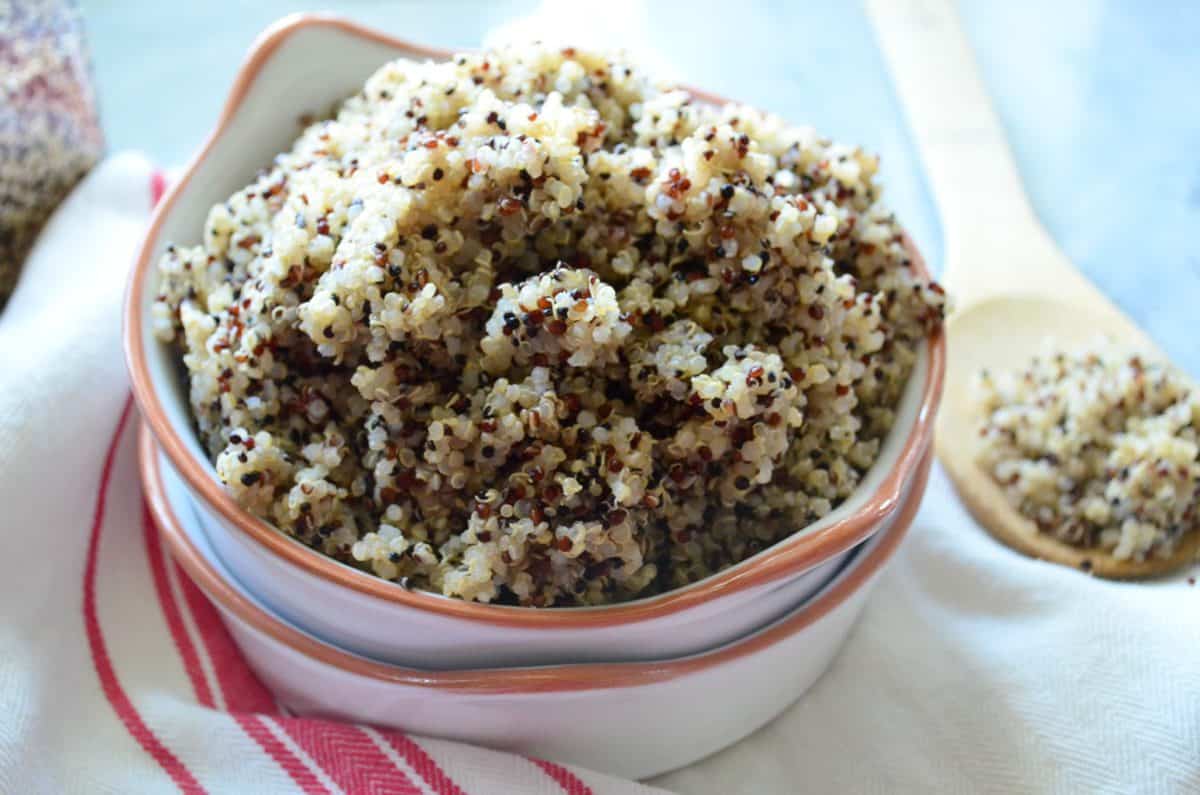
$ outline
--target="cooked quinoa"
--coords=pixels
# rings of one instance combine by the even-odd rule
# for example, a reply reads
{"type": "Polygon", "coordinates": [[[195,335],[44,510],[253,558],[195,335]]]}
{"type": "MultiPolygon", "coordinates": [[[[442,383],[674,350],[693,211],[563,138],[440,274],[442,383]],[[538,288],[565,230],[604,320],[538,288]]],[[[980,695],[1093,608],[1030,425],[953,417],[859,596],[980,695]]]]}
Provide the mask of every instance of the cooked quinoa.
{"type": "Polygon", "coordinates": [[[743,106],[711,107],[651,80],[616,56],[536,47],[458,56],[447,63],[387,63],[329,119],[314,123],[253,182],[210,210],[200,246],[170,247],[161,260],[155,331],[182,351],[197,428],[220,477],[243,506],[309,546],[389,580],[463,599],[534,606],[604,604],[678,588],[738,562],[828,513],[853,491],[876,457],[923,338],[942,322],[943,291],[915,272],[895,217],[879,203],[878,158],[743,106]]]}
{"type": "Polygon", "coordinates": [[[1034,359],[1023,371],[1001,374],[982,373],[978,385],[982,418],[980,461],[1004,488],[1010,502],[1043,532],[1072,545],[1108,550],[1117,560],[1169,556],[1182,536],[1200,529],[1200,393],[1186,377],[1171,366],[1119,351],[1105,344],[1079,351],[1055,352],[1034,359]]]}

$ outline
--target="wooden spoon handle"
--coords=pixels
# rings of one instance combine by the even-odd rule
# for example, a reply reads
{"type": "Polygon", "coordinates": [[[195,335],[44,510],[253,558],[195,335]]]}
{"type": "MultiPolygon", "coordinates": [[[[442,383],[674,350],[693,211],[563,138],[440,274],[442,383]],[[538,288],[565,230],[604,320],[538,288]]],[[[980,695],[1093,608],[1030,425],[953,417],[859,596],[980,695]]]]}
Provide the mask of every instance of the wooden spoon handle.
{"type": "Polygon", "coordinates": [[[866,6],[919,149],[941,217],[945,239],[945,279],[961,308],[1001,293],[1057,294],[1095,291],[1058,251],[1039,223],[1028,201],[1004,133],[984,87],[953,0],[868,0],[866,6]]]}

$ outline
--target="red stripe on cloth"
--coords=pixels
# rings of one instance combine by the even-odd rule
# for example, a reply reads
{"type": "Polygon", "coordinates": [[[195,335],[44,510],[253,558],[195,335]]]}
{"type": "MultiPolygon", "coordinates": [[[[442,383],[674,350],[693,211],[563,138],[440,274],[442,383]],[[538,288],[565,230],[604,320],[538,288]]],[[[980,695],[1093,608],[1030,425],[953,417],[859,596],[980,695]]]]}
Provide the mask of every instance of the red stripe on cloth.
{"type": "MultiPolygon", "coordinates": [[[[180,605],[170,589],[166,565],[174,565],[185,605],[191,615],[211,663],[221,692],[234,720],[289,776],[300,791],[313,795],[327,795],[328,791],[315,774],[265,727],[254,712],[276,712],[274,699],[246,664],[215,609],[176,562],[168,562],[162,548],[158,531],[148,507],[144,505],[143,526],[156,591],[171,633],[199,702],[209,708],[215,708],[215,701],[201,665],[199,652],[184,627],[180,605]]],[[[160,201],[167,187],[165,176],[160,170],[151,175],[150,191],[153,205],[160,201]]],[[[189,788],[181,784],[186,793],[189,788]]]]}
{"type": "Polygon", "coordinates": [[[151,194],[152,204],[155,205],[160,201],[166,190],[167,184],[165,174],[159,170],[155,170],[151,176],[150,190],[151,194]]]}
{"type": "MultiPolygon", "coordinates": [[[[216,610],[194,583],[180,570],[180,581],[187,606],[196,623],[229,708],[239,723],[296,781],[299,786],[322,786],[305,766],[249,713],[278,713],[273,697],[248,666],[216,610]]],[[[277,718],[278,722],[314,760],[337,782],[339,774],[329,767],[331,763],[346,768],[343,773],[354,776],[358,760],[340,760],[337,753],[322,754],[319,734],[327,730],[343,735],[338,743],[349,741],[370,751],[367,762],[382,763],[380,772],[386,776],[385,787],[380,792],[412,793],[420,791],[382,752],[376,756],[377,747],[359,730],[346,725],[305,719],[277,718]],[[311,740],[307,745],[296,733],[311,740]]],[[[397,736],[389,738],[401,754],[439,795],[465,795],[423,750],[406,737],[397,736]],[[406,750],[401,747],[406,741],[410,747],[406,750]]],[[[378,787],[378,781],[372,777],[371,784],[378,787]]]]}
{"type": "MultiPolygon", "coordinates": [[[[224,700],[234,720],[291,778],[304,793],[327,793],[327,789],[306,766],[265,727],[253,713],[275,712],[275,703],[268,690],[261,684],[245,662],[213,606],[178,565],[172,562],[176,567],[176,574],[185,603],[204,645],[202,651],[208,655],[224,700]]],[[[196,657],[196,667],[207,692],[207,682],[202,675],[198,651],[184,632],[181,619],[179,627],[183,641],[196,657]]],[[[146,512],[147,542],[161,548],[152,516],[146,512]]],[[[164,612],[169,607],[178,613],[179,607],[172,592],[167,589],[160,597],[164,603],[164,612]]],[[[185,647],[179,644],[187,668],[185,647]]],[[[204,706],[214,707],[210,693],[209,700],[204,706]]],[[[166,574],[164,569],[162,576],[165,586],[166,574]]]]}
{"type": "Polygon", "coordinates": [[[248,735],[258,743],[268,755],[288,773],[296,785],[304,792],[313,795],[323,795],[329,791],[317,778],[315,774],[311,771],[266,728],[256,716],[242,713],[234,713],[233,717],[248,735]]]}
{"type": "Polygon", "coordinates": [[[83,582],[83,613],[86,635],[94,668],[105,696],[121,721],[133,737],[145,751],[151,755],[184,793],[204,793],[203,789],[193,775],[174,754],[155,736],[130,699],[117,678],[98,619],[95,584],[96,580],[98,553],[108,492],[117,450],[131,411],[132,399],[127,398],[104,460],[88,543],[83,582]]]}
{"type": "Polygon", "coordinates": [[[182,660],[185,671],[192,685],[198,702],[205,707],[214,708],[215,704],[211,690],[202,668],[197,650],[184,625],[182,614],[168,583],[167,562],[161,544],[157,527],[154,523],[148,505],[143,505],[143,527],[149,562],[157,596],[173,640],[182,660]]]}
{"type": "Polygon", "coordinates": [[[380,733],[437,795],[466,795],[462,789],[453,781],[430,755],[420,745],[403,733],[379,729],[380,733]]]}
{"type": "Polygon", "coordinates": [[[335,784],[349,793],[371,792],[381,795],[422,795],[421,789],[358,727],[334,722],[295,718],[277,718],[277,722],[284,730],[324,771],[335,784]]]}
{"type": "Polygon", "coordinates": [[[221,619],[216,609],[182,569],[177,569],[184,599],[196,625],[213,668],[228,710],[235,713],[240,712],[276,714],[278,710],[273,696],[257,677],[246,662],[221,619]]]}
{"type": "Polygon", "coordinates": [[[566,768],[549,761],[538,759],[529,760],[539,767],[552,779],[561,786],[568,795],[593,795],[591,788],[566,768]]]}

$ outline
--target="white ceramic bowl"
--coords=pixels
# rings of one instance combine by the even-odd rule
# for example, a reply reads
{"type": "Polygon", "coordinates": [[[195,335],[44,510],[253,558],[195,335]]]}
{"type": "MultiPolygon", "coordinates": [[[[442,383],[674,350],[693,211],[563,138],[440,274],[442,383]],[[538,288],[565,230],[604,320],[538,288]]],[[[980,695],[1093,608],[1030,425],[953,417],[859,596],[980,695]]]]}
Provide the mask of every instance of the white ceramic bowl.
{"type": "Polygon", "coordinates": [[[686,765],[745,737],[796,701],[826,669],[847,636],[879,574],[908,531],[932,460],[928,453],[919,466],[918,483],[888,529],[874,535],[814,598],[745,638],[698,655],[665,661],[567,665],[458,671],[425,671],[377,663],[322,643],[267,610],[225,569],[198,523],[176,513],[173,506],[185,501],[186,486],[163,466],[150,434],[143,432],[140,450],[144,489],[166,543],[177,560],[214,603],[253,670],[292,712],[368,723],[542,757],[631,778],[647,777],[686,765]]]}
{"type": "Polygon", "coordinates": [[[126,310],[126,349],[136,400],[158,443],[187,486],[196,510],[221,561],[250,592],[290,621],[342,647],[377,658],[442,668],[672,657],[705,649],[745,635],[799,602],[835,571],[842,555],[884,526],[912,485],[914,473],[929,443],[944,370],[944,344],[939,333],[924,347],[898,409],[897,424],[859,490],[829,516],[742,563],[688,587],[650,598],[604,607],[543,610],[471,603],[403,588],[316,553],[241,509],[224,490],[195,434],[176,352],[154,340],[148,320],[156,286],[155,262],[168,242],[195,240],[210,206],[226,197],[293,140],[296,130],[289,120],[326,109],[353,92],[384,61],[398,57],[445,57],[445,53],[411,45],[334,18],[303,14],[283,20],[262,34],[241,70],[215,131],[155,212],[132,275],[126,310]]]}

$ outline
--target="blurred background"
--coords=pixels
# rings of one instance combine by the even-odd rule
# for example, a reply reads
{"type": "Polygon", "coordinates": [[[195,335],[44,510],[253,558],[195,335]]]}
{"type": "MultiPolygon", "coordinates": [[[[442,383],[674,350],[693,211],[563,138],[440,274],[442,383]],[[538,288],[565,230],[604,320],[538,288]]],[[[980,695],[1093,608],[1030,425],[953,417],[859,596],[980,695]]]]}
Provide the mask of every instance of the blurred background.
{"type": "MultiPolygon", "coordinates": [[[[1194,342],[1194,316],[1200,303],[1200,117],[1196,83],[1200,70],[1200,3],[1123,0],[1016,1],[963,0],[962,16],[1036,209],[1060,247],[1194,375],[1200,375],[1200,346],[1194,342]]],[[[736,0],[673,2],[540,3],[535,0],[459,0],[455,2],[342,1],[325,3],[324,8],[424,44],[453,48],[477,47],[491,31],[516,27],[536,11],[561,39],[627,47],[667,76],[749,102],[881,153],[888,198],[935,266],[941,258],[938,218],[922,183],[920,167],[867,22],[857,3],[736,0]]],[[[187,2],[144,0],[80,0],[83,22],[92,55],[101,122],[110,150],[139,148],[164,165],[184,164],[212,125],[244,53],[260,29],[299,7],[283,0],[187,2]]]]}

